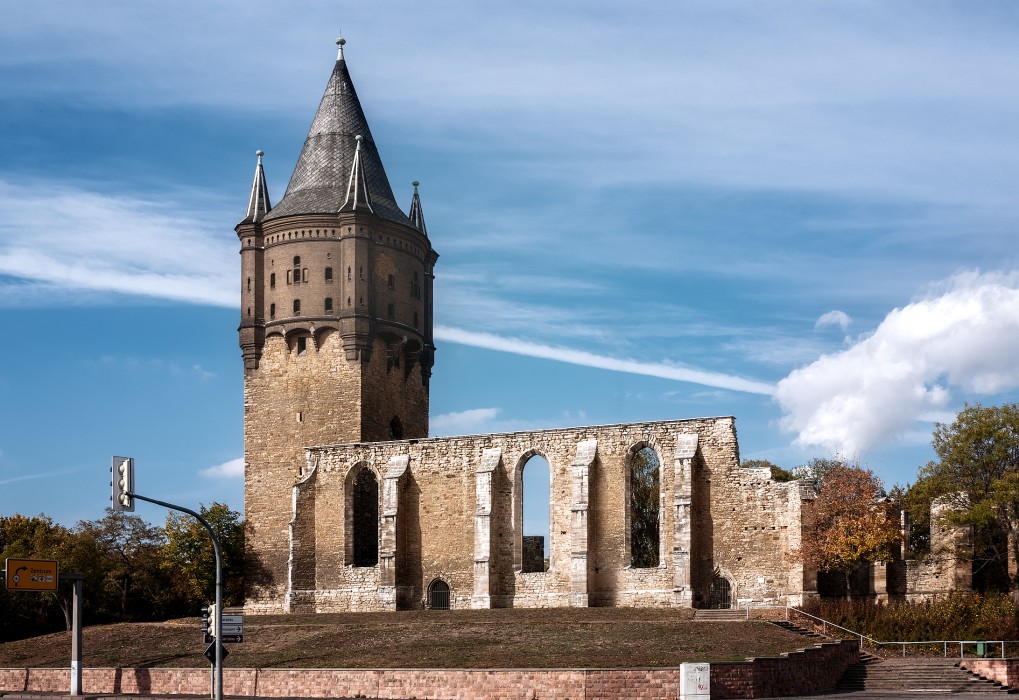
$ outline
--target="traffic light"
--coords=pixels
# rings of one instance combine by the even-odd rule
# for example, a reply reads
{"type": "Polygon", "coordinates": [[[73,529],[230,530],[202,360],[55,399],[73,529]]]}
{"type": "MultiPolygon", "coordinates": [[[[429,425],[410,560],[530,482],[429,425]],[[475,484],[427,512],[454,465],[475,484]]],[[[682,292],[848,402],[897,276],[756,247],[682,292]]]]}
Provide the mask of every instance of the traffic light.
{"type": "Polygon", "coordinates": [[[214,628],[215,608],[215,604],[214,604],[201,608],[202,614],[201,622],[203,635],[212,635],[214,628]]]}
{"type": "Polygon", "coordinates": [[[112,510],[116,512],[135,512],[134,499],[132,495],[134,490],[133,480],[134,464],[132,458],[114,456],[111,467],[112,477],[111,481],[112,489],[112,510]]]}

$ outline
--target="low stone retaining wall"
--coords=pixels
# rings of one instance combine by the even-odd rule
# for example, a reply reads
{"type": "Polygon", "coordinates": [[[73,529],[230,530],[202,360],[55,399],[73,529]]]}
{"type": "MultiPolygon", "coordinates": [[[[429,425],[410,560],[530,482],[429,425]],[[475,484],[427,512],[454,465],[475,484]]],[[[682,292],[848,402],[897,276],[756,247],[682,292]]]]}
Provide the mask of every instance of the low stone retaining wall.
{"type": "Polygon", "coordinates": [[[960,660],[961,667],[978,675],[995,681],[1011,688],[1019,687],[1019,659],[981,659],[974,658],[960,660]]]}
{"type": "Polygon", "coordinates": [[[859,661],[859,643],[854,640],[824,643],[776,657],[751,659],[745,662],[711,663],[711,698],[754,698],[808,694],[833,688],[849,666],[859,661]]]}
{"type": "MultiPolygon", "coordinates": [[[[460,698],[503,700],[530,700],[534,697],[557,700],[616,700],[623,697],[645,700],[674,700],[679,697],[680,668],[646,669],[236,669],[224,669],[224,695],[244,697],[339,697],[447,699],[460,698]]],[[[822,691],[833,687],[847,666],[859,657],[856,642],[824,644],[778,657],[711,665],[711,698],[748,698],[822,691]]],[[[209,692],[210,669],[148,668],[85,668],[81,676],[84,694],[114,694],[203,695],[209,692]]],[[[0,692],[68,692],[69,669],[0,669],[0,692]]]]}

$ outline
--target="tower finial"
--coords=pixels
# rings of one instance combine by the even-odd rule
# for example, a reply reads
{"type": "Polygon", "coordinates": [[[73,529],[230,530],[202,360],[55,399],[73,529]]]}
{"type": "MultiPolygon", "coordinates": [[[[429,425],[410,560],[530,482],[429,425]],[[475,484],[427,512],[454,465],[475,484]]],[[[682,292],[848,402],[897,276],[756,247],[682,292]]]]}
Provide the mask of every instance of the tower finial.
{"type": "Polygon", "coordinates": [[[371,194],[369,190],[364,169],[362,165],[362,146],[363,136],[359,134],[355,136],[355,151],[353,157],[345,201],[340,207],[338,211],[357,211],[359,206],[365,208],[370,212],[374,213],[371,203],[371,194]]]}
{"type": "Polygon", "coordinates": [[[262,161],[263,152],[260,148],[256,152],[257,160],[256,169],[249,199],[249,204],[245,221],[258,222],[267,214],[272,207],[269,197],[262,161]]]}
{"type": "Polygon", "coordinates": [[[414,226],[423,234],[427,237],[427,232],[420,198],[418,189],[420,182],[416,180],[412,182],[413,188],[413,193],[412,200],[408,216],[414,226]]]}
{"type": "Polygon", "coordinates": [[[341,35],[336,39],[336,43],[338,47],[338,51],[337,60],[344,60],[343,47],[347,41],[341,35]]]}

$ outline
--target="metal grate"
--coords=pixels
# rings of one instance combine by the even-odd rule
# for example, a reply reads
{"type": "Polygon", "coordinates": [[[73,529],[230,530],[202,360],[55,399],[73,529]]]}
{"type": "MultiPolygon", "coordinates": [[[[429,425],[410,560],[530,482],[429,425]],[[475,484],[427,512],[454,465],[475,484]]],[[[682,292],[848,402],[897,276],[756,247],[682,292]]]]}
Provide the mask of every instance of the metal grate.
{"type": "Polygon", "coordinates": [[[710,609],[727,609],[731,608],[731,585],[727,578],[719,576],[712,580],[709,588],[708,603],[707,607],[710,609]]]}
{"type": "Polygon", "coordinates": [[[450,610],[450,590],[448,584],[441,580],[435,580],[430,587],[430,609],[435,610],[450,610]]]}

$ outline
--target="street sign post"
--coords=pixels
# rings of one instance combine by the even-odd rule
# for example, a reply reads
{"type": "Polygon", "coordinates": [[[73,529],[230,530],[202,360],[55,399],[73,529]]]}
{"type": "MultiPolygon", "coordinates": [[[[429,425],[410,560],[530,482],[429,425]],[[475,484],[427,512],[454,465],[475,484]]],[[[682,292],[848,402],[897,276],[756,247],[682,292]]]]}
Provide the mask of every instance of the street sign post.
{"type": "Polygon", "coordinates": [[[59,581],[58,562],[54,560],[44,560],[7,558],[5,563],[6,569],[5,583],[8,590],[36,591],[57,591],[59,581]]]}

